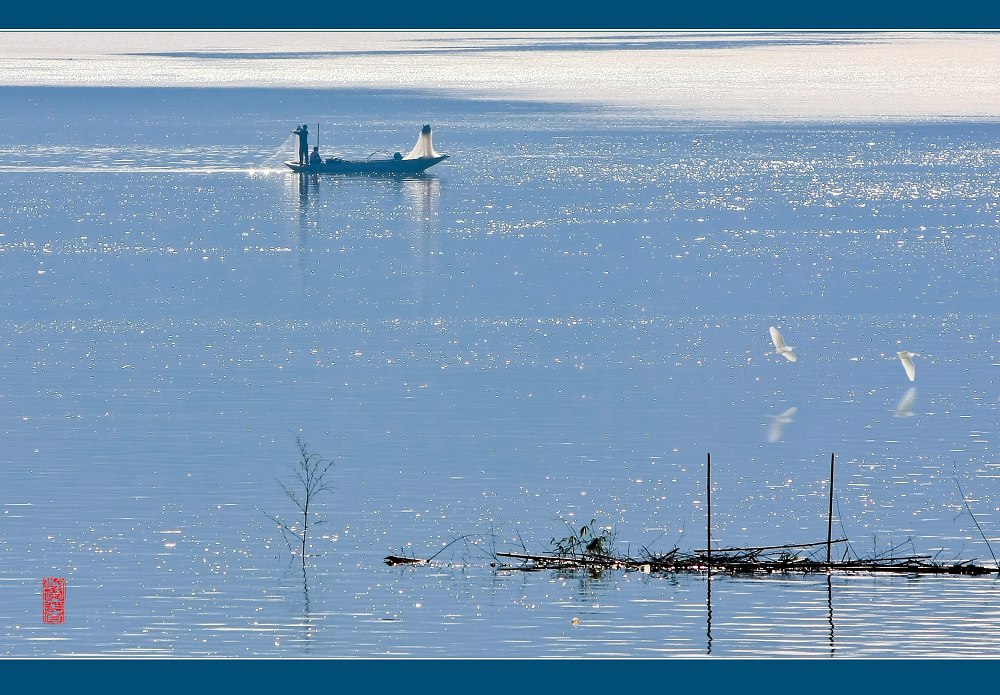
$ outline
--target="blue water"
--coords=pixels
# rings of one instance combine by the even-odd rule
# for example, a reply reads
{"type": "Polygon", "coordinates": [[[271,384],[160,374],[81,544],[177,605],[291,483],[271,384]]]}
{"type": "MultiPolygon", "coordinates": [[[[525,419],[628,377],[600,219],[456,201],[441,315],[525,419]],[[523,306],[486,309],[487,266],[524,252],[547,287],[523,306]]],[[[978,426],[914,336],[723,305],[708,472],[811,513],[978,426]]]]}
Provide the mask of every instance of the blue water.
{"type": "MultiPolygon", "coordinates": [[[[990,119],[799,120],[743,119],[715,123],[535,97],[509,101],[421,90],[60,86],[0,86],[0,427],[0,653],[7,656],[590,657],[784,656],[996,656],[1000,600],[994,579],[872,576],[713,577],[710,598],[705,576],[496,571],[493,550],[543,552],[569,528],[592,520],[615,531],[622,552],[704,548],[706,454],[712,453],[712,535],[719,546],[825,541],[830,455],[837,455],[835,531],[858,556],[896,551],[992,565],[997,529],[998,332],[995,230],[1000,222],[998,125],[990,119]],[[413,179],[301,177],[282,170],[290,128],[303,121],[320,123],[322,149],[339,153],[408,150],[424,122],[434,124],[435,147],[452,158],[413,179]],[[306,575],[268,516],[294,512],[278,481],[290,484],[297,435],[335,464],[306,575]],[[48,575],[68,579],[67,623],[40,624],[40,579],[48,575]],[[794,364],[774,353],[767,330],[773,324],[796,349],[794,364]],[[434,566],[387,567],[386,554],[432,557],[434,566]],[[913,384],[895,356],[903,348],[918,353],[913,384]]],[[[646,51],[700,51],[654,44],[646,51]]]]}

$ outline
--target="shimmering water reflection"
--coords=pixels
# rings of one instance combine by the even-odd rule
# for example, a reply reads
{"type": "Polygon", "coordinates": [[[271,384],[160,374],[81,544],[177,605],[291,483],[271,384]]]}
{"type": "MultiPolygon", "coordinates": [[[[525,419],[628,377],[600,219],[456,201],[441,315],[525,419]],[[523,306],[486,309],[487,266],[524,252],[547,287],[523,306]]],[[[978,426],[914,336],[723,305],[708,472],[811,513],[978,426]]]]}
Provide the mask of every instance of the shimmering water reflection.
{"type": "MultiPolygon", "coordinates": [[[[626,658],[697,657],[878,658],[991,657],[1000,649],[1000,600],[995,579],[850,575],[739,577],[713,576],[710,592],[704,575],[662,576],[635,573],[594,575],[583,572],[529,574],[485,571],[475,567],[392,568],[366,567],[368,586],[347,588],[342,574],[317,573],[303,581],[300,568],[250,582],[271,585],[278,590],[241,598],[232,592],[238,585],[224,580],[214,589],[183,594],[163,587],[153,587],[120,615],[65,628],[19,626],[16,637],[33,651],[68,656],[121,655],[205,655],[415,657],[547,657],[626,658]],[[456,634],[463,637],[453,641],[437,637],[456,634]]],[[[104,587],[81,585],[76,588],[79,610],[104,587]]]]}

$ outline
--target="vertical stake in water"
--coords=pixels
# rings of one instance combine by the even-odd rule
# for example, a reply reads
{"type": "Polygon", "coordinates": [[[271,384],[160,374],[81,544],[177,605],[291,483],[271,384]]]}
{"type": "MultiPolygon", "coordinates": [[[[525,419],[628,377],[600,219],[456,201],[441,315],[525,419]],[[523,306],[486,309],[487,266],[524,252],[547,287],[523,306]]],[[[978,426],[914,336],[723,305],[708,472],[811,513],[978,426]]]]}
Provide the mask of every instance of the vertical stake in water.
{"type": "Polygon", "coordinates": [[[711,565],[711,454],[707,453],[707,480],[706,487],[707,509],[707,561],[706,561],[708,573],[710,577],[711,565]]]}
{"type": "Polygon", "coordinates": [[[832,520],[834,500],[834,476],[835,454],[832,452],[830,464],[830,492],[828,518],[827,558],[827,563],[828,569],[831,565],[831,553],[832,531],[832,520]]]}

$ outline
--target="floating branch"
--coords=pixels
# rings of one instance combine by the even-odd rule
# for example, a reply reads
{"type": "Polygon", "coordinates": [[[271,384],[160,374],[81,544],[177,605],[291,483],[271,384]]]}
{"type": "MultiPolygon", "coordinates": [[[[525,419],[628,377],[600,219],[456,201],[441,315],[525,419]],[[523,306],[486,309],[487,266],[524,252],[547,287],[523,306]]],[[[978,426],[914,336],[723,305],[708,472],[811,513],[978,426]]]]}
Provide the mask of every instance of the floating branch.
{"type": "Polygon", "coordinates": [[[384,562],[389,565],[399,565],[403,564],[416,565],[424,565],[431,564],[434,559],[449,547],[455,543],[479,535],[477,534],[467,534],[454,539],[449,542],[436,553],[429,558],[425,559],[421,559],[413,557],[391,555],[384,557],[384,562]]]}
{"type": "Polygon", "coordinates": [[[401,556],[390,555],[384,558],[385,563],[389,565],[412,564],[428,564],[427,560],[417,558],[401,556]]]}
{"type": "MultiPolygon", "coordinates": [[[[767,550],[778,550],[796,548],[802,548],[818,546],[825,546],[828,542],[835,543],[847,542],[848,538],[843,538],[830,541],[795,544],[788,544],[772,546],[762,546],[739,548],[728,548],[714,549],[713,552],[744,552],[755,551],[759,552],[767,550]]],[[[696,553],[704,553],[707,551],[703,550],[695,550],[696,553]]]]}
{"type": "MultiPolygon", "coordinates": [[[[683,554],[676,549],[658,558],[572,557],[505,552],[497,552],[496,557],[520,560],[521,564],[496,563],[496,569],[508,571],[540,571],[557,569],[618,570],[635,570],[649,573],[680,572],[706,572],[710,567],[713,573],[725,572],[730,574],[825,573],[833,571],[851,573],[879,573],[978,575],[996,573],[1000,570],[976,565],[969,561],[938,565],[929,561],[931,556],[917,555],[829,563],[800,557],[786,553],[777,558],[760,559],[758,549],[715,550],[709,566],[707,554],[683,554]]],[[[769,547],[774,549],[810,546],[827,546],[824,540],[818,543],[769,547]]],[[[845,542],[845,538],[833,542],[845,542]]]]}

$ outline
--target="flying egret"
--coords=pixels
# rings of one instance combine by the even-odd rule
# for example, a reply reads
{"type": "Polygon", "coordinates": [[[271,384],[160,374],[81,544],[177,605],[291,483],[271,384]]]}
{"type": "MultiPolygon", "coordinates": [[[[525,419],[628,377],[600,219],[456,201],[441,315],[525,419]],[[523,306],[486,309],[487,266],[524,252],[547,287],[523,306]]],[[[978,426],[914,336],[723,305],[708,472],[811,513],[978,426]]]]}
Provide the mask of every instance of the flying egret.
{"type": "Polygon", "coordinates": [[[772,420],[772,424],[768,434],[768,441],[773,443],[781,440],[784,428],[788,424],[792,421],[792,417],[797,411],[797,407],[790,407],[779,415],[771,416],[772,420]]]}
{"type": "Polygon", "coordinates": [[[894,414],[895,417],[910,417],[914,415],[911,409],[916,397],[916,387],[910,387],[904,394],[897,405],[894,414]]]}
{"type": "Polygon", "coordinates": [[[771,326],[769,329],[771,338],[775,348],[775,352],[782,355],[791,362],[796,362],[796,355],[792,352],[794,348],[785,344],[783,337],[775,327],[771,326]]]}
{"type": "Polygon", "coordinates": [[[919,356],[919,354],[910,352],[906,350],[897,352],[897,355],[901,361],[905,371],[910,381],[914,381],[915,377],[915,366],[912,360],[912,357],[919,356]]]}

